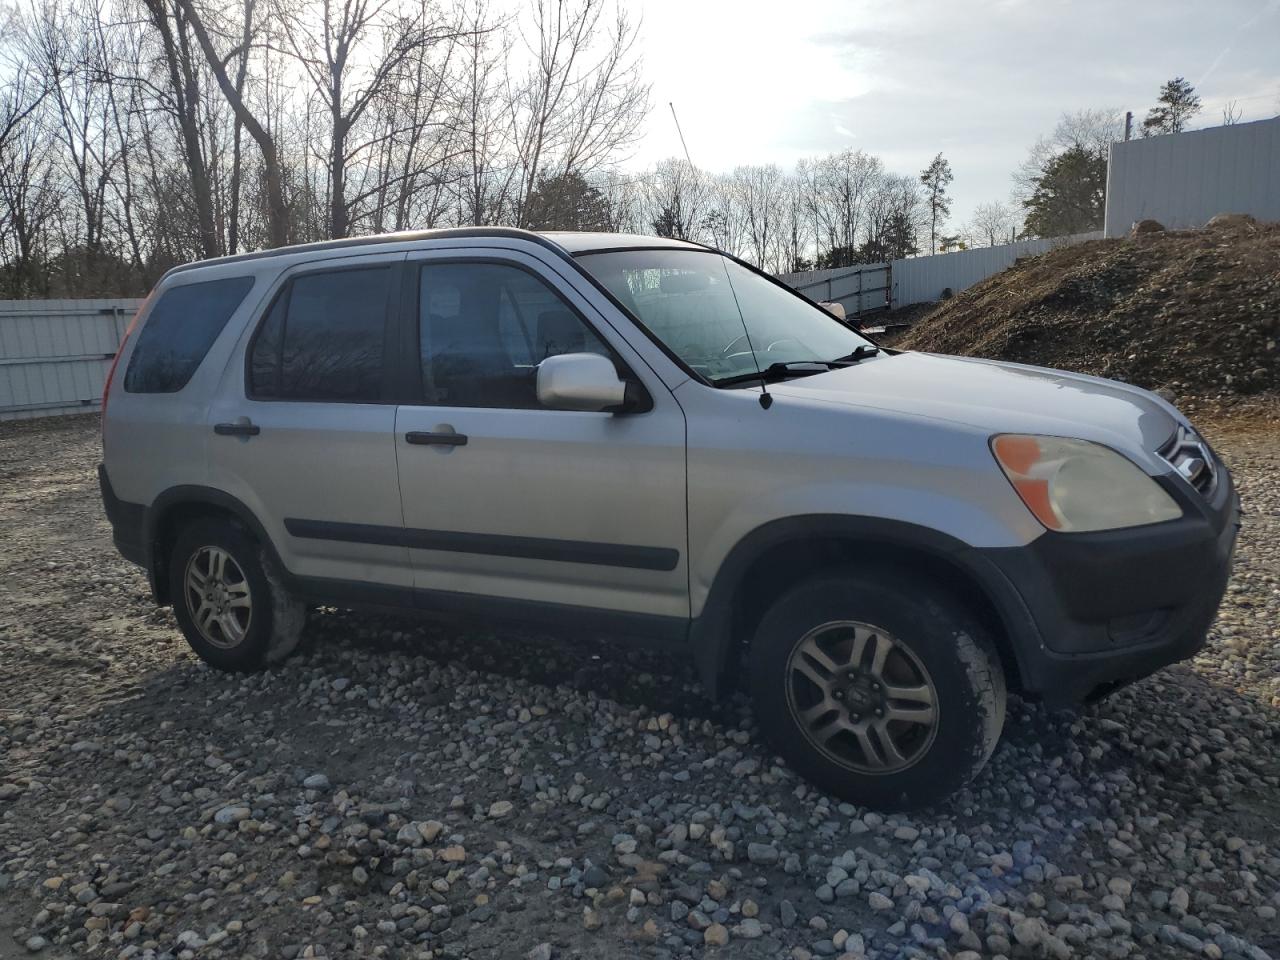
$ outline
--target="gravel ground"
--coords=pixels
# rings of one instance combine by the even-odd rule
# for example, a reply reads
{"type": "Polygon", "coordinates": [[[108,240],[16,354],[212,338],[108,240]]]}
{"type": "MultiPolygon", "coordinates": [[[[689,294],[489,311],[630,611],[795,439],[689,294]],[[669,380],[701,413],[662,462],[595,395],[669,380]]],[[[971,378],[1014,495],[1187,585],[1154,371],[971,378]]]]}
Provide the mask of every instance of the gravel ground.
{"type": "Polygon", "coordinates": [[[198,957],[907,957],[1266,957],[1280,948],[1280,433],[1273,418],[1212,425],[1207,431],[1234,468],[1248,511],[1230,592],[1205,652],[1074,716],[1013,702],[1001,747],[977,783],[938,811],[888,817],[840,803],[805,785],[758,744],[744,700],[713,706],[701,699],[691,672],[645,654],[519,634],[330,612],[314,616],[303,651],[281,668],[248,678],[216,674],[189,654],[169,611],[150,606],[143,576],[114,553],[96,493],[97,422],[83,418],[0,426],[0,957],[198,957]]]}

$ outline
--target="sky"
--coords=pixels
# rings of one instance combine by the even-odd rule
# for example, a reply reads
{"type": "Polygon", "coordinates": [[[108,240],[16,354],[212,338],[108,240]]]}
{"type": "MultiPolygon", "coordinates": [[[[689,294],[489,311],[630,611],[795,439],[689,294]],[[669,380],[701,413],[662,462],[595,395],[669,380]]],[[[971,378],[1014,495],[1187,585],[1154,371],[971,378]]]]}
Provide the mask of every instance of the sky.
{"type": "Polygon", "coordinates": [[[674,103],[693,163],[717,173],[740,163],[776,163],[789,167],[800,157],[858,147],[881,158],[892,172],[917,174],[940,150],[954,169],[952,224],[963,225],[978,203],[1009,200],[1012,174],[1038,136],[1049,134],[1063,111],[1109,107],[1134,112],[1136,128],[1165,81],[1181,74],[1194,84],[1205,105],[1192,127],[1219,125],[1225,103],[1235,100],[1243,122],[1280,114],[1280,0],[1085,0],[1068,3],[1055,0],[768,0],[621,0],[642,19],[641,50],[654,106],[627,166],[636,170],[682,152],[668,103],[674,103]]]}

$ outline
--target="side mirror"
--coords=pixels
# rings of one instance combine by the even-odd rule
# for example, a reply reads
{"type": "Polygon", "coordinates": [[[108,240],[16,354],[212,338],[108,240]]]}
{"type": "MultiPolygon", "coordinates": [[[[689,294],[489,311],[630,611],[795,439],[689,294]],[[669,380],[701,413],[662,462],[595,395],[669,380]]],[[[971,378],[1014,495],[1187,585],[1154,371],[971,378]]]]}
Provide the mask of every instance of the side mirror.
{"type": "Polygon", "coordinates": [[[574,353],[548,357],[539,364],[537,370],[537,394],[539,402],[544,408],[577,411],[620,411],[628,405],[628,384],[619,377],[612,361],[601,355],[589,353],[574,353]]]}

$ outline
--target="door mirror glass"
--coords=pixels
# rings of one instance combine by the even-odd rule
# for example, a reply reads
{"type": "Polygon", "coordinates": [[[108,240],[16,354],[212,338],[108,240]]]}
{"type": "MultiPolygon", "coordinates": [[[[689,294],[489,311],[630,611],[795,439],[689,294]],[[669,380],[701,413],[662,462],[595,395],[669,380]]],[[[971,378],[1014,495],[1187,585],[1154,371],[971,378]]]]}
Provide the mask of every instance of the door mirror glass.
{"type": "Polygon", "coordinates": [[[540,362],[537,369],[537,394],[540,405],[550,409],[582,411],[603,411],[623,408],[627,398],[627,383],[618,376],[613,362],[607,358],[593,353],[570,353],[548,357],[540,362]]]}

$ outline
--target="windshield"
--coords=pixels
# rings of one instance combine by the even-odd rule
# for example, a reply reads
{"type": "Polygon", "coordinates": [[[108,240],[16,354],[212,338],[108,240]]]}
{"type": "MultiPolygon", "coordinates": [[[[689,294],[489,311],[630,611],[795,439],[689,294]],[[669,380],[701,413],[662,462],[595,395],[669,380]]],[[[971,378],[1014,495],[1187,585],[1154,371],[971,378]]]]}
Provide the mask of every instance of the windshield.
{"type": "Polygon", "coordinates": [[[687,365],[713,383],[768,369],[772,364],[837,360],[871,344],[822,308],[782,288],[765,277],[716,252],[686,250],[628,250],[580,255],[577,259],[653,334],[687,365]]]}

